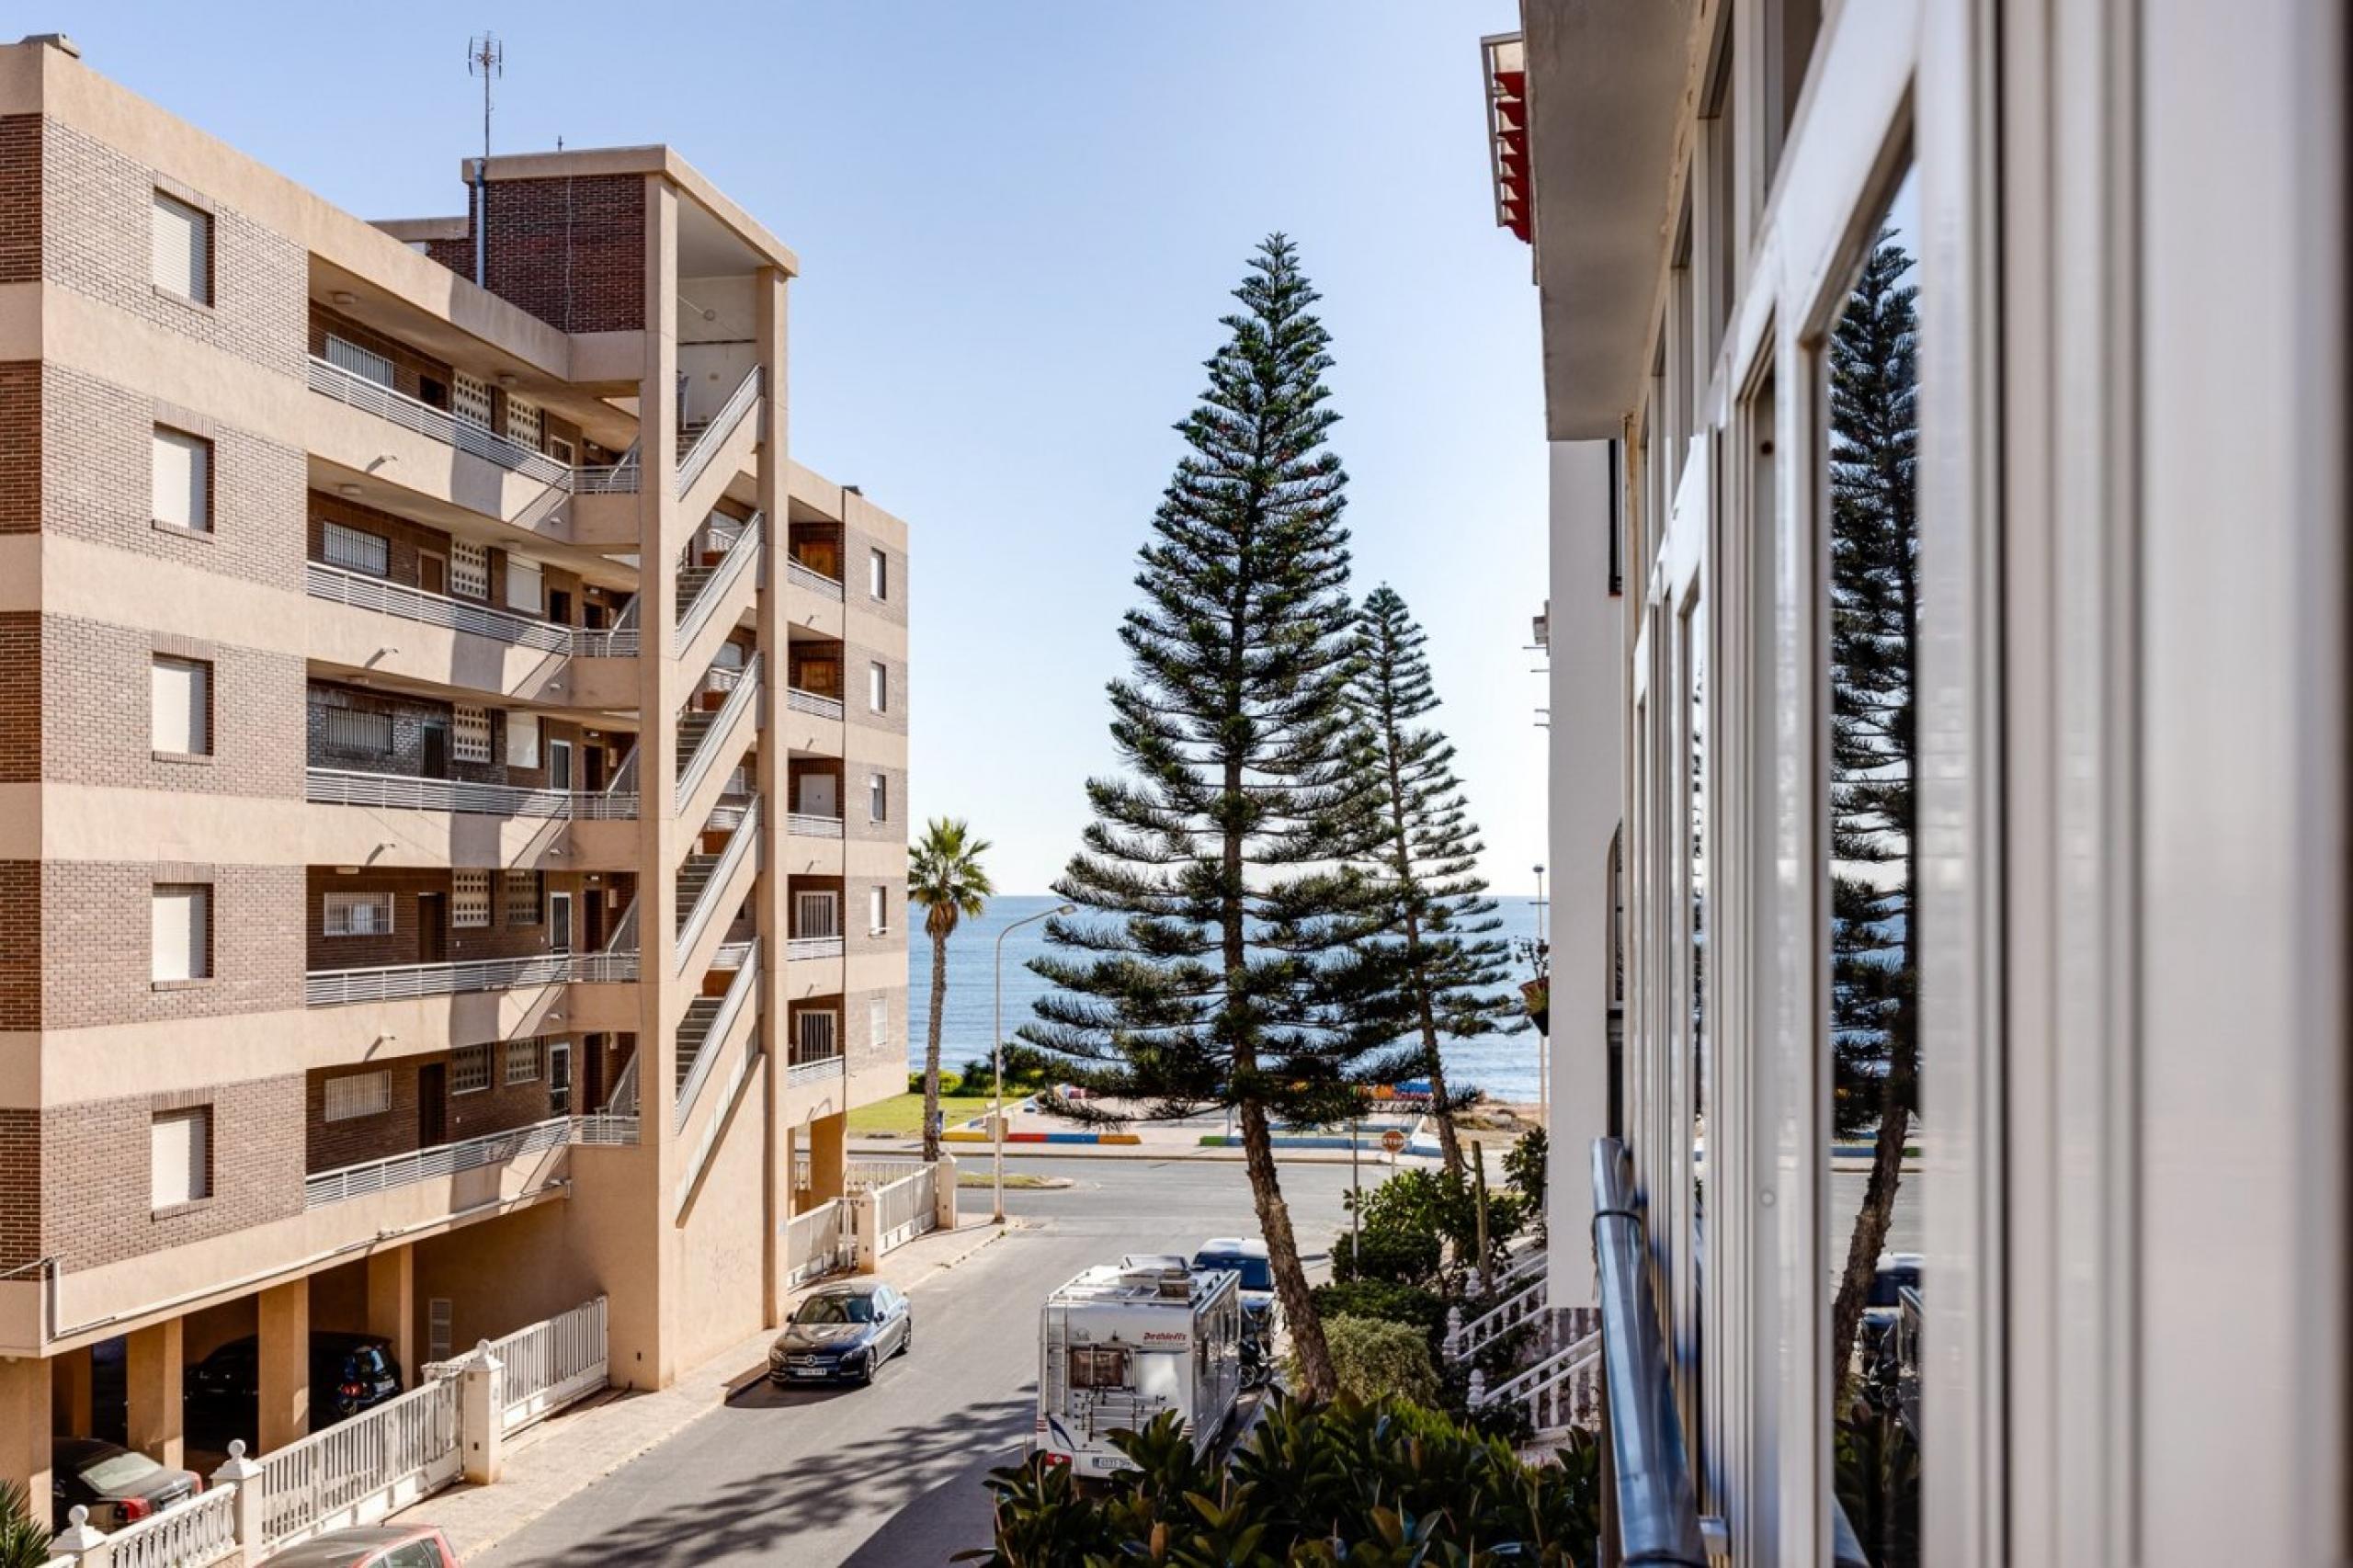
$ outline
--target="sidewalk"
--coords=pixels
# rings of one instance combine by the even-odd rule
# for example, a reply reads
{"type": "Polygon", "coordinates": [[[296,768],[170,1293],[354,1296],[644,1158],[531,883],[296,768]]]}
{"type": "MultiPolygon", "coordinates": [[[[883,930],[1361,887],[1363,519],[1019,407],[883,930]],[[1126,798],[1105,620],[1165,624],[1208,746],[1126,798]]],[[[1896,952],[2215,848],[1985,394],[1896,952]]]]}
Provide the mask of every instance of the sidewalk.
{"type": "MultiPolygon", "coordinates": [[[[520,1433],[506,1446],[502,1480],[491,1486],[460,1485],[426,1499],[393,1518],[438,1525],[464,1561],[471,1562],[574,1494],[721,1406],[736,1390],[765,1375],[767,1350],[778,1331],[765,1330],[679,1377],[671,1389],[652,1392],[608,1392],[520,1433]]],[[[1019,1224],[995,1226],[983,1216],[912,1241],[883,1258],[875,1277],[904,1290],[960,1264],[1019,1224]]],[[[857,1276],[837,1275],[819,1284],[833,1284],[857,1276]]],[[[818,1286],[794,1293],[794,1301],[818,1286]]]]}

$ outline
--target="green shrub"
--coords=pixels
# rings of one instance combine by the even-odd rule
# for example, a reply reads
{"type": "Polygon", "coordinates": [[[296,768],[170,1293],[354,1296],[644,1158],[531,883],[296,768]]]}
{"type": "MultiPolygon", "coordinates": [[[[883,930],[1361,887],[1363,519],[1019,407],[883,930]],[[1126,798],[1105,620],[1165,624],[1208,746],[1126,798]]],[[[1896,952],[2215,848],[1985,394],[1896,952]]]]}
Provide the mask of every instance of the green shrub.
{"type": "Polygon", "coordinates": [[[1471,1432],[1441,1414],[1390,1399],[1366,1404],[1345,1396],[1322,1408],[1277,1397],[1227,1466],[1197,1456],[1173,1413],[1158,1416],[1141,1432],[1116,1432],[1111,1438],[1138,1469],[1108,1480],[1097,1495],[1080,1494],[1066,1469],[1036,1461],[991,1472],[995,1523],[993,1547],[959,1555],[997,1568],[1095,1568],[1120,1562],[1373,1568],[1510,1562],[1568,1568],[1590,1553],[1597,1534],[1597,1470],[1593,1464],[1529,1467],[1504,1442],[1471,1432]]]}
{"type": "Polygon", "coordinates": [[[1390,1394],[1425,1406],[1438,1403],[1438,1381],[1427,1335],[1412,1324],[1382,1319],[1342,1317],[1326,1318],[1323,1323],[1338,1392],[1366,1402],[1390,1394]]]}
{"type": "Polygon", "coordinates": [[[51,1561],[51,1533],[32,1513],[26,1491],[12,1482],[0,1481],[0,1568],[41,1568],[51,1561]]]}
{"type": "Polygon", "coordinates": [[[1436,1292],[1422,1288],[1365,1278],[1315,1286],[1312,1293],[1319,1317],[1326,1321],[1338,1317],[1374,1319],[1409,1324],[1422,1332],[1435,1353],[1445,1332],[1449,1302],[1436,1292]]]}
{"type": "MultiPolygon", "coordinates": [[[[1337,1236],[1333,1248],[1334,1278],[1344,1281],[1362,1279],[1444,1290],[1461,1282],[1448,1278],[1475,1268],[1479,1228],[1477,1194],[1468,1183],[1436,1171],[1401,1171],[1362,1195],[1358,1224],[1361,1244],[1347,1231],[1337,1236]]],[[[1486,1238],[1492,1257],[1525,1227],[1531,1207],[1519,1194],[1506,1188],[1488,1192],[1486,1238]]],[[[1352,1194],[1344,1201],[1355,1208],[1358,1199],[1352,1194]]]]}

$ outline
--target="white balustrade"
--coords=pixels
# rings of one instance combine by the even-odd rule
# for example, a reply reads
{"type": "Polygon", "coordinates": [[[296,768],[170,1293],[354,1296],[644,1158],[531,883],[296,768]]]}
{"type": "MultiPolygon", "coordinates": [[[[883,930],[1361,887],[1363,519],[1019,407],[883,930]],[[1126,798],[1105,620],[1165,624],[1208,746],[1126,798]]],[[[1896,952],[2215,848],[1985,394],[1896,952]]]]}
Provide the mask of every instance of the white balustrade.
{"type": "MultiPolygon", "coordinates": [[[[760,686],[760,661],[756,656],[745,665],[745,673],[699,738],[693,754],[684,761],[678,771],[675,799],[681,803],[689,799],[709,771],[719,762],[725,739],[740,714],[756,700],[760,686]]],[[[743,755],[739,746],[736,756],[743,755]]]]}
{"type": "Polygon", "coordinates": [[[465,812],[505,816],[582,820],[634,819],[639,805],[634,793],[588,793],[313,767],[306,769],[306,800],[319,803],[465,812]]]}
{"type": "Polygon", "coordinates": [[[373,1522],[452,1482],[460,1470],[459,1390],[456,1382],[436,1380],[318,1433],[278,1449],[260,1458],[261,1550],[246,1543],[251,1561],[322,1531],[373,1522]]]}
{"type": "Polygon", "coordinates": [[[795,937],[787,941],[787,957],[790,960],[839,958],[844,954],[843,938],[839,935],[828,937],[795,937]]]}
{"type": "Polygon", "coordinates": [[[788,706],[794,710],[826,719],[839,721],[845,718],[845,710],[841,699],[793,687],[788,687],[788,706]]]}
{"type": "Polygon", "coordinates": [[[844,836],[843,818],[801,812],[789,813],[787,826],[789,835],[837,839],[844,836]]]}
{"type": "Polygon", "coordinates": [[[842,581],[823,574],[794,558],[787,562],[787,577],[790,584],[828,599],[841,601],[846,597],[842,581]]]}
{"type": "Polygon", "coordinates": [[[853,1242],[848,1224],[848,1205],[839,1199],[829,1199],[790,1218],[787,1226],[787,1284],[793,1288],[850,1266],[853,1242]]]}

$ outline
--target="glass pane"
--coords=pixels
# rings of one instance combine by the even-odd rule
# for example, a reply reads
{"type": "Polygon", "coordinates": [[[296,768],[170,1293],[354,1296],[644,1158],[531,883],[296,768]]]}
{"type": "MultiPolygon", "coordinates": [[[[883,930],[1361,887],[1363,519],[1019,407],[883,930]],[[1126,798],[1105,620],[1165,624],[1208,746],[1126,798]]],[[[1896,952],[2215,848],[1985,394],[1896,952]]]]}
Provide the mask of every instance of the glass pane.
{"type": "Polygon", "coordinates": [[[1837,1497],[1869,1560],[1882,1568],[1919,1562],[1916,1366],[1904,1360],[1917,1342],[1903,1324],[1920,1287],[1918,940],[1915,672],[1920,638],[1915,492],[1917,349],[1916,199],[1908,176],[1887,209],[1826,347],[1828,765],[1825,778],[1830,996],[1824,1029],[1830,1115],[1824,1150],[1831,1388],[1837,1497]]]}

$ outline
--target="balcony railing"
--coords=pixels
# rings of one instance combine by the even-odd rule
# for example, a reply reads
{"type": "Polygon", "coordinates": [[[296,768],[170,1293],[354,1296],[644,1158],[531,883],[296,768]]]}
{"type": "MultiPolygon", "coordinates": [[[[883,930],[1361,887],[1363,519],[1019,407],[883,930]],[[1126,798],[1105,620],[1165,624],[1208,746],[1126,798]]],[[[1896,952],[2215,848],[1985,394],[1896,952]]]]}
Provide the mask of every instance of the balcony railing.
{"type": "Polygon", "coordinates": [[[822,574],[795,558],[787,562],[787,574],[789,582],[817,596],[837,601],[845,599],[844,583],[822,574]]]}
{"type": "Polygon", "coordinates": [[[313,767],[306,770],[306,800],[319,803],[480,813],[503,816],[580,820],[625,820],[636,817],[639,803],[634,793],[582,793],[411,776],[352,771],[313,767]]]}
{"type": "Polygon", "coordinates": [[[572,483],[572,470],[552,458],[367,378],[343,369],[313,355],[309,361],[310,390],[377,415],[415,432],[551,485],[563,486],[572,483]]]}
{"type": "Polygon", "coordinates": [[[844,955],[844,937],[836,936],[793,937],[786,942],[788,960],[838,958],[844,955]]]}
{"type": "Polygon", "coordinates": [[[1614,1478],[1620,1562],[1701,1564],[1708,1561],[1667,1358],[1653,1303],[1641,1219],[1635,1210],[1629,1157],[1620,1141],[1604,1137],[1592,1145],[1593,1234],[1599,1286],[1608,1471],[1614,1478]]]}
{"type": "Polygon", "coordinates": [[[573,1141],[573,1118],[557,1117],[522,1127],[309,1176],[305,1183],[305,1209],[314,1209],[392,1188],[513,1160],[528,1153],[564,1146],[573,1141]]]}
{"type": "Polygon", "coordinates": [[[635,657],[639,647],[635,597],[629,602],[612,628],[598,630],[568,627],[433,593],[317,562],[306,562],[306,591],[312,597],[513,645],[576,657],[635,657]]]}
{"type": "Polygon", "coordinates": [[[756,701],[760,682],[759,660],[756,657],[746,665],[746,676],[737,685],[698,738],[694,751],[680,766],[676,780],[676,800],[682,802],[691,798],[708,771],[719,762],[724,740],[743,710],[756,701]]]}
{"type": "Polygon", "coordinates": [[[720,451],[760,394],[763,383],[762,368],[756,365],[749,370],[723,405],[677,462],[675,494],[684,496],[720,451]]]}
{"type": "Polygon", "coordinates": [[[841,817],[800,812],[789,813],[787,826],[789,834],[814,837],[838,839],[844,836],[844,823],[841,817]]]}
{"type": "Polygon", "coordinates": [[[639,597],[633,595],[626,603],[610,628],[600,630],[578,629],[572,632],[572,653],[577,657],[634,658],[639,653],[639,597]]]}
{"type": "Polygon", "coordinates": [[[571,1142],[576,1145],[607,1146],[636,1146],[640,1141],[639,1117],[608,1111],[572,1118],[573,1132],[571,1142]]]}
{"type": "Polygon", "coordinates": [[[790,687],[788,691],[788,704],[792,710],[825,719],[838,721],[845,717],[844,704],[840,699],[806,691],[797,687],[790,687]]]}
{"type": "Polygon", "coordinates": [[[631,952],[551,953],[513,958],[310,971],[305,978],[305,1003],[313,1006],[533,987],[580,982],[624,982],[637,979],[639,953],[631,952]]]}
{"type": "Polygon", "coordinates": [[[732,879],[746,856],[755,852],[759,830],[760,802],[756,797],[746,808],[743,823],[737,827],[700,890],[692,907],[681,915],[676,934],[676,963],[681,973],[702,930],[713,917],[732,879]]]}
{"type": "Polygon", "coordinates": [[[633,442],[620,459],[611,465],[584,467],[572,471],[570,477],[572,490],[576,494],[636,494],[640,487],[640,448],[633,442]]]}
{"type": "Polygon", "coordinates": [[[735,537],[717,568],[702,584],[694,600],[678,620],[674,634],[673,653],[682,654],[705,626],[730,588],[761,555],[764,538],[764,518],[756,513],[735,537]]]}
{"type": "Polygon", "coordinates": [[[833,1054],[792,1061],[788,1066],[787,1079],[790,1085],[803,1085],[842,1074],[847,1058],[837,1050],[833,1054]]]}
{"type": "Polygon", "coordinates": [[[720,1062],[735,1021],[746,1006],[756,1006],[755,999],[759,984],[759,968],[756,951],[735,974],[678,1089],[674,1113],[674,1129],[683,1131],[700,1093],[720,1062]]]}

